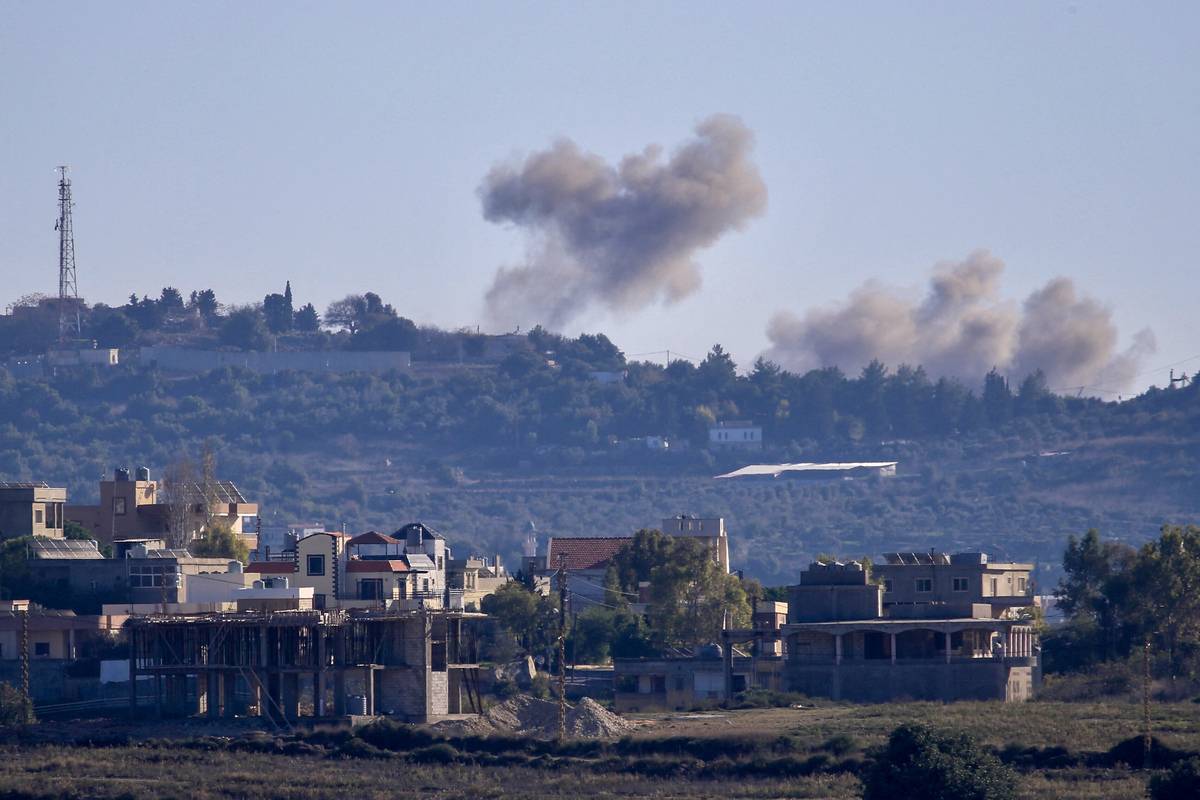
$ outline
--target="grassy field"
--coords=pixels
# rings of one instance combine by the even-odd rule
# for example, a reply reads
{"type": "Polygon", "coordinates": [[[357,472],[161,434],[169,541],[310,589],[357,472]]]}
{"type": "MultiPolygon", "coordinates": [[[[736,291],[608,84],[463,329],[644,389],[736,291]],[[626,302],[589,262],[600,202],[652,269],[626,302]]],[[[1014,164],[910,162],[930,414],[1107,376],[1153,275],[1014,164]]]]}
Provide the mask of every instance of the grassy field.
{"type": "MultiPolygon", "coordinates": [[[[582,798],[855,798],[860,788],[854,771],[898,723],[916,720],[943,728],[966,730],[994,748],[1018,770],[1021,798],[1127,799],[1143,796],[1147,773],[1113,763],[1107,751],[1140,731],[1140,707],[1135,704],[965,703],[945,706],[923,703],[869,706],[832,705],[801,709],[769,709],[697,714],[640,715],[637,733],[622,742],[570,744],[562,748],[521,739],[430,742],[428,734],[393,725],[376,734],[324,729],[293,736],[240,732],[195,721],[184,726],[156,725],[142,737],[133,726],[98,723],[51,724],[11,738],[0,749],[0,798],[410,798],[582,798]],[[1060,748],[1066,762],[1054,767],[1032,766],[1014,754],[1030,749],[1060,748]]],[[[1155,734],[1169,747],[1194,750],[1200,747],[1200,703],[1161,704],[1154,709],[1155,734]]]]}

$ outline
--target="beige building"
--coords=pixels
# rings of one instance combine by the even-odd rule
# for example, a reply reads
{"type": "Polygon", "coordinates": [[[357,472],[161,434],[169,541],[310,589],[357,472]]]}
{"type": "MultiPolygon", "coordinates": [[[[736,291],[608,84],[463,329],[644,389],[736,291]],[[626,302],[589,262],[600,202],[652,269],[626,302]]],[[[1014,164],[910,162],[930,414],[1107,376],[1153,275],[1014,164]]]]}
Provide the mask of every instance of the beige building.
{"type": "Polygon", "coordinates": [[[939,553],[890,553],[885,555],[884,563],[873,566],[872,577],[883,586],[882,603],[889,616],[939,617],[953,614],[970,616],[981,612],[993,617],[1011,616],[1013,611],[1034,605],[1030,580],[1033,563],[991,562],[986,553],[973,552],[950,555],[939,553]]]}
{"type": "Polygon", "coordinates": [[[343,588],[346,584],[346,544],[350,538],[347,534],[339,532],[320,532],[302,538],[296,544],[294,569],[295,585],[314,589],[313,605],[315,609],[338,608],[343,588]]]}
{"type": "Polygon", "coordinates": [[[791,588],[788,622],[782,629],[786,655],[786,682],[789,690],[838,700],[884,702],[900,698],[940,701],[973,700],[1031,700],[1040,679],[1040,649],[1035,631],[1016,611],[1034,605],[1032,595],[1015,593],[1018,586],[1028,592],[1029,564],[988,564],[985,553],[949,555],[931,554],[901,558],[892,553],[870,576],[859,562],[814,564],[802,574],[800,584],[791,588]],[[1005,592],[1010,577],[1014,588],[1005,592]]]}
{"type": "Polygon", "coordinates": [[[20,659],[21,616],[23,612],[28,614],[29,655],[31,660],[71,660],[79,657],[85,644],[97,641],[112,644],[126,619],[125,615],[76,615],[73,611],[35,607],[26,600],[0,601],[0,661],[16,661],[20,659]]]}
{"type": "MultiPolygon", "coordinates": [[[[132,477],[128,469],[116,469],[112,480],[102,480],[99,486],[101,502],[97,505],[75,505],[66,507],[66,518],[83,526],[94,538],[103,543],[152,536],[168,540],[172,514],[171,502],[157,480],[151,480],[148,468],[139,467],[132,477]]],[[[216,481],[211,488],[212,498],[205,499],[206,490],[198,484],[189,485],[185,494],[187,501],[195,506],[189,539],[203,533],[206,517],[221,519],[251,550],[257,547],[256,521],[260,510],[257,504],[249,503],[231,481],[216,481]],[[203,506],[211,500],[215,505],[207,509],[203,506]]]]}
{"type": "Polygon", "coordinates": [[[67,492],[65,488],[50,487],[43,482],[31,483],[0,482],[0,539],[34,536],[59,539],[63,537],[67,492]]]}
{"type": "Polygon", "coordinates": [[[706,541],[715,559],[727,574],[730,570],[728,537],[723,517],[701,518],[689,515],[679,515],[674,517],[663,519],[661,530],[664,534],[674,537],[700,538],[706,541]]]}
{"type": "Polygon", "coordinates": [[[463,560],[450,560],[447,577],[452,608],[461,608],[468,611],[479,611],[483,598],[493,593],[509,582],[511,578],[502,564],[499,555],[495,555],[490,563],[485,557],[469,556],[463,560]]]}

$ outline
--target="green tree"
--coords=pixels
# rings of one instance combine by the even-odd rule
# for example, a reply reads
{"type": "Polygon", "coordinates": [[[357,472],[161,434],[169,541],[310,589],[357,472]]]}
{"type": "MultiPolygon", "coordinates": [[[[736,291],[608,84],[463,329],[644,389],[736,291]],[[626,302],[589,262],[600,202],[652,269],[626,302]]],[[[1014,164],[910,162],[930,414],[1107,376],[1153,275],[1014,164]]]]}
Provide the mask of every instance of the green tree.
{"type": "Polygon", "coordinates": [[[713,557],[707,542],[697,538],[667,536],[656,530],[641,530],[614,558],[606,579],[607,596],[612,604],[625,603],[638,594],[642,583],[649,582],[650,600],[646,617],[654,641],[661,647],[689,645],[717,641],[726,618],[734,626],[749,624],[750,608],[745,589],[737,577],[726,573],[713,557]]]}
{"type": "Polygon", "coordinates": [[[179,290],[174,287],[164,287],[161,292],[160,298],[158,303],[162,311],[167,313],[177,311],[181,311],[184,307],[184,303],[182,295],[179,290]]]}
{"type": "Polygon", "coordinates": [[[292,329],[294,321],[294,313],[290,296],[290,282],[286,294],[272,293],[265,296],[263,302],[263,315],[268,329],[273,333],[277,334],[284,333],[292,329]]]}
{"type": "Polygon", "coordinates": [[[1160,635],[1165,646],[1173,677],[1185,672],[1194,672],[1196,655],[1200,655],[1200,528],[1193,526],[1164,525],[1158,540],[1148,543],[1139,551],[1133,571],[1128,601],[1137,617],[1142,638],[1160,635]]]}
{"type": "Polygon", "coordinates": [[[90,540],[93,538],[89,531],[82,525],[73,521],[67,520],[64,524],[64,538],[68,540],[90,540]]]}
{"type": "Polygon", "coordinates": [[[208,524],[202,534],[190,543],[189,550],[193,556],[200,557],[226,558],[247,563],[249,556],[247,545],[238,534],[234,533],[229,523],[223,520],[214,518],[208,524]]]}
{"type": "Polygon", "coordinates": [[[1016,797],[1017,775],[1003,764],[991,753],[966,735],[938,732],[922,725],[910,724],[900,726],[892,732],[886,745],[873,759],[863,780],[863,800],[891,800],[895,798],[921,798],[925,800],[1011,800],[1016,797]]]}
{"type": "Polygon", "coordinates": [[[998,427],[1006,423],[1011,419],[1013,410],[1013,398],[1006,378],[994,367],[985,377],[982,400],[985,415],[989,425],[993,427],[998,427]]]}
{"type": "Polygon", "coordinates": [[[194,307],[206,322],[210,323],[216,318],[219,307],[215,293],[211,288],[198,291],[193,291],[190,297],[189,306],[194,307]]]}
{"type": "Polygon", "coordinates": [[[484,597],[481,603],[481,610],[494,618],[499,625],[510,633],[525,652],[532,653],[543,651],[557,636],[557,604],[554,600],[531,590],[521,583],[515,581],[506,584],[490,595],[484,597]]]}
{"type": "Polygon", "coordinates": [[[118,310],[113,310],[102,317],[91,330],[92,336],[101,347],[126,347],[135,341],[139,331],[138,325],[125,314],[118,310]]]}
{"type": "Polygon", "coordinates": [[[295,329],[301,332],[310,333],[317,332],[320,328],[320,318],[317,311],[312,303],[305,303],[296,313],[294,323],[295,329]]]}
{"type": "Polygon", "coordinates": [[[389,317],[353,334],[348,349],[366,351],[403,351],[412,352],[418,345],[418,333],[416,325],[409,319],[402,317],[389,317]]]}
{"type": "Polygon", "coordinates": [[[1070,641],[1077,652],[1065,661],[1069,664],[1081,664],[1096,659],[1107,659],[1122,651],[1122,629],[1124,613],[1128,611],[1120,601],[1127,595],[1129,571],[1136,558],[1136,550],[1120,543],[1102,541],[1096,529],[1090,529],[1081,540],[1070,535],[1063,557],[1064,576],[1055,591],[1059,606],[1070,619],[1071,630],[1056,632],[1058,642],[1070,641]]]}
{"type": "Polygon", "coordinates": [[[656,652],[648,628],[642,616],[631,611],[628,607],[610,608],[603,606],[592,606],[579,615],[572,628],[568,647],[578,663],[598,664],[607,662],[611,658],[634,658],[651,656],[656,652]]]}
{"type": "Polygon", "coordinates": [[[220,328],[219,337],[221,344],[245,350],[264,350],[268,343],[268,335],[261,316],[258,311],[252,308],[243,308],[232,311],[220,328]]]}
{"type": "Polygon", "coordinates": [[[715,343],[705,358],[697,368],[697,376],[701,389],[723,392],[729,389],[737,379],[736,365],[731,356],[720,345],[715,343]]]}

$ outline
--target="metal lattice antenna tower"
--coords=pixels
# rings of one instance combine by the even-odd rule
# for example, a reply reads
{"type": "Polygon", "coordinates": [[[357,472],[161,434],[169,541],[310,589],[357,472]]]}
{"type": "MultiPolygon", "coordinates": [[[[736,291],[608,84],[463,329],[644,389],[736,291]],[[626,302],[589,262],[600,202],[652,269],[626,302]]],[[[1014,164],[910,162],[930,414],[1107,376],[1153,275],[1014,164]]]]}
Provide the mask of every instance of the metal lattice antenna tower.
{"type": "Polygon", "coordinates": [[[59,190],[59,216],[55,227],[59,234],[59,341],[67,340],[69,333],[78,338],[81,330],[80,307],[78,293],[74,241],[73,237],[71,183],[67,175],[68,166],[57,166],[60,173],[59,190]]]}

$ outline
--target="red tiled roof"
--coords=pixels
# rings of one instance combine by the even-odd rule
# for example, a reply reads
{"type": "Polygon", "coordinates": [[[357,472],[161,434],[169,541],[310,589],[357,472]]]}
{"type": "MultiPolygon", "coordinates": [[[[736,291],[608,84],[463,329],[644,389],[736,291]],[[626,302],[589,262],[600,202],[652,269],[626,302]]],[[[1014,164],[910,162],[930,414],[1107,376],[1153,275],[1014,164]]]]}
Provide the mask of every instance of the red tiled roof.
{"type": "Polygon", "coordinates": [[[406,572],[410,571],[408,567],[402,560],[365,559],[347,561],[347,573],[406,572]]]}
{"type": "Polygon", "coordinates": [[[294,562],[280,561],[264,561],[262,562],[252,562],[245,567],[245,572],[249,573],[264,574],[289,574],[295,572],[295,566],[294,562]]]}
{"type": "Polygon", "coordinates": [[[347,542],[348,546],[354,545],[375,544],[385,544],[400,545],[400,541],[392,537],[372,530],[356,535],[347,542]]]}
{"type": "Polygon", "coordinates": [[[632,537],[573,537],[569,538],[552,538],[549,543],[546,567],[551,570],[559,569],[560,565],[567,570],[579,570],[596,569],[605,565],[625,546],[633,541],[632,537]]]}

